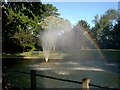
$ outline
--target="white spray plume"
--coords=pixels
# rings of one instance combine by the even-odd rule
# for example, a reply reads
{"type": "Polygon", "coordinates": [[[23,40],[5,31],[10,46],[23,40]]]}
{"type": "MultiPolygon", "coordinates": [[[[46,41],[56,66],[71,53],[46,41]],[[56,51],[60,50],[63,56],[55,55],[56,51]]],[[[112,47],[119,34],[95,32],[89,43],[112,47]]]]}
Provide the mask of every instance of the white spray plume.
{"type": "Polygon", "coordinates": [[[42,45],[45,58],[46,62],[48,61],[50,51],[51,51],[54,46],[55,48],[56,43],[58,42],[59,38],[63,36],[62,34],[63,34],[71,30],[72,29],[72,25],[71,25],[70,21],[62,19],[62,18],[52,16],[48,16],[50,17],[47,17],[40,23],[41,25],[44,30],[42,34],[43,35],[39,35],[43,37],[39,37],[42,39],[42,45]]]}

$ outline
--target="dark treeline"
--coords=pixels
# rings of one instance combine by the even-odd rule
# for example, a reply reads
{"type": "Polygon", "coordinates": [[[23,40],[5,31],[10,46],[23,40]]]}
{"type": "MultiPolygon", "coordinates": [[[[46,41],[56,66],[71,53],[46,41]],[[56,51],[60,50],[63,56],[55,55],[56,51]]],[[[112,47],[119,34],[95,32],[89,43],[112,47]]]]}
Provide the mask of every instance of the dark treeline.
{"type": "MultiPolygon", "coordinates": [[[[40,24],[39,24],[45,17],[50,16],[54,16],[59,17],[60,14],[57,12],[57,8],[51,4],[42,4],[42,2],[6,2],[8,3],[3,2],[2,5],[2,49],[3,49],[2,51],[6,53],[19,52],[23,52],[31,50],[39,49],[42,50],[41,43],[41,42],[38,38],[39,35],[42,30],[43,30],[40,24]]],[[[91,28],[90,29],[90,25],[84,20],[80,20],[77,25],[73,27],[73,29],[74,31],[74,28],[78,28],[84,30],[85,33],[86,31],[88,35],[92,36],[92,37],[99,45],[102,49],[120,49],[120,22],[118,19],[118,11],[113,9],[110,9],[106,11],[104,15],[98,16],[100,15],[96,15],[93,21],[95,26],[91,28]]],[[[84,44],[85,47],[85,45],[90,46],[90,45],[91,44],[86,41],[84,44]]],[[[91,46],[90,48],[92,48],[91,46]]]]}

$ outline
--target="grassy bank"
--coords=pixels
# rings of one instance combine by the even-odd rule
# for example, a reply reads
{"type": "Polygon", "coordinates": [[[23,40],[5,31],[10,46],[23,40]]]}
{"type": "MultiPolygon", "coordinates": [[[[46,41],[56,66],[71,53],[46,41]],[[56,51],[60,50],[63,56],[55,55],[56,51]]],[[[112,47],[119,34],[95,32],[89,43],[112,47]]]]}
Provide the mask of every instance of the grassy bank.
{"type": "MultiPolygon", "coordinates": [[[[76,52],[65,52],[55,51],[51,51],[50,54],[49,58],[52,59],[63,59],[61,58],[69,59],[74,57],[77,58],[86,58],[84,57],[89,58],[91,58],[91,55],[93,57],[97,56],[95,57],[99,56],[99,52],[103,53],[102,54],[102,56],[104,56],[109,59],[111,60],[114,59],[118,60],[120,57],[120,50],[111,50],[105,49],[107,50],[103,49],[104,50],[101,49],[100,51],[96,49],[92,50],[93,49],[89,50],[83,50],[76,52]]],[[[16,57],[27,57],[31,58],[32,56],[32,58],[36,57],[40,58],[44,58],[44,53],[41,51],[29,51],[31,52],[17,53],[11,53],[7,54],[3,53],[2,56],[3,57],[8,57],[6,58],[13,57],[13,58],[16,57]]]]}
{"type": "MultiPolygon", "coordinates": [[[[4,58],[9,58],[22,57],[27,57],[32,58],[36,57],[40,58],[44,58],[44,53],[41,51],[30,51],[30,52],[16,53],[8,53],[10,54],[3,53],[2,56],[4,58]]],[[[50,52],[50,54],[49,58],[62,58],[66,55],[68,55],[62,52],[50,52]]]]}
{"type": "Polygon", "coordinates": [[[43,53],[41,52],[36,52],[36,54],[32,54],[34,53],[31,51],[29,52],[17,53],[2,53],[2,57],[37,57],[35,56],[43,57],[43,53]]]}

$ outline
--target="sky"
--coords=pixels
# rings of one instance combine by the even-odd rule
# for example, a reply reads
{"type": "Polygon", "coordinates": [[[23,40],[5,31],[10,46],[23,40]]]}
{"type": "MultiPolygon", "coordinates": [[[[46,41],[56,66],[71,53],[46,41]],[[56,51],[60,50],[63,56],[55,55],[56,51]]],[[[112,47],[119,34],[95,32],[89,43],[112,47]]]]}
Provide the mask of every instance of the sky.
{"type": "Polygon", "coordinates": [[[58,13],[60,13],[60,17],[62,17],[62,18],[70,20],[70,21],[72,24],[73,25],[77,24],[77,22],[81,20],[85,20],[89,23],[91,27],[94,26],[93,22],[91,21],[95,18],[93,17],[98,14],[99,15],[103,15],[105,12],[106,11],[109,9],[114,9],[118,10],[118,2],[42,2],[45,3],[50,3],[54,5],[52,6],[54,6],[58,9],[58,13]]]}

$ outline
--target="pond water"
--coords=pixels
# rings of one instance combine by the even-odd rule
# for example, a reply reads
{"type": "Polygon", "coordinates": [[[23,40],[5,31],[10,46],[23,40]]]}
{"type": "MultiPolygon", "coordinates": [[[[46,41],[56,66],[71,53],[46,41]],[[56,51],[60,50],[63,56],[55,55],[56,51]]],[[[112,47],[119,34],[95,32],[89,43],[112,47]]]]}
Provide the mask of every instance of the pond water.
{"type": "MultiPolygon", "coordinates": [[[[91,80],[90,84],[94,84],[102,86],[115,88],[119,88],[120,80],[119,64],[116,62],[108,62],[106,63],[101,60],[93,60],[89,59],[92,61],[76,59],[50,59],[49,62],[46,62],[42,59],[15,59],[13,58],[9,59],[5,59],[4,57],[3,62],[3,78],[5,82],[5,83],[9,84],[10,83],[11,85],[23,87],[28,88],[30,88],[30,75],[17,72],[14,72],[14,70],[28,72],[30,72],[30,70],[37,70],[37,74],[39,74],[51,76],[59,78],[74,80],[79,81],[81,82],[83,78],[90,78],[91,80]]],[[[37,87],[40,88],[81,88],[81,85],[67,82],[60,81],[46,78],[40,77],[37,76],[37,87]]]]}

